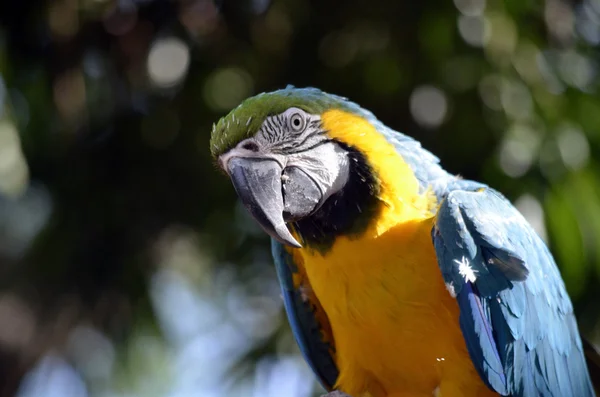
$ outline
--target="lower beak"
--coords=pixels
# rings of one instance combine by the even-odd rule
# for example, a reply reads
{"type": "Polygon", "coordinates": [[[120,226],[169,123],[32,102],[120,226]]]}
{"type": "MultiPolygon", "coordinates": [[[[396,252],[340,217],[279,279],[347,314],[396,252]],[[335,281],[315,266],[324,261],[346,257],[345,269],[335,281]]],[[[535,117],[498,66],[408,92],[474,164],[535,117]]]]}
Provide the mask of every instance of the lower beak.
{"type": "Polygon", "coordinates": [[[235,189],[242,202],[256,220],[269,235],[280,242],[298,248],[302,247],[299,242],[294,238],[288,229],[283,218],[284,204],[281,176],[283,170],[279,163],[271,159],[232,157],[227,162],[227,171],[233,183],[235,189]]]}

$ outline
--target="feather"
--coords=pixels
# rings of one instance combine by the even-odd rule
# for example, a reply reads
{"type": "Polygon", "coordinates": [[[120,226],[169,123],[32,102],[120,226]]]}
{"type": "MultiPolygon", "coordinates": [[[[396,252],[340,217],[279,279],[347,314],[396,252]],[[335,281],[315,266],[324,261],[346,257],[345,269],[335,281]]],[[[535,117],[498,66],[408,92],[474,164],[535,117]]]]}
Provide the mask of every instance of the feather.
{"type": "Polygon", "coordinates": [[[281,286],[285,309],[292,331],[303,356],[325,389],[331,391],[338,376],[338,370],[331,353],[333,346],[323,339],[324,334],[323,324],[320,324],[311,304],[294,284],[293,275],[299,270],[292,257],[279,242],[272,240],[272,253],[274,258],[277,275],[281,286]]]}
{"type": "Polygon", "coordinates": [[[441,203],[432,236],[440,268],[446,282],[453,283],[461,313],[461,327],[471,358],[484,381],[501,395],[526,396],[586,397],[595,395],[588,374],[572,307],[556,265],[546,246],[516,209],[499,193],[483,185],[467,181],[463,187],[458,180],[447,193],[439,192],[441,203]],[[461,277],[461,270],[454,265],[463,258],[468,258],[470,267],[477,275],[476,279],[461,277]]]}

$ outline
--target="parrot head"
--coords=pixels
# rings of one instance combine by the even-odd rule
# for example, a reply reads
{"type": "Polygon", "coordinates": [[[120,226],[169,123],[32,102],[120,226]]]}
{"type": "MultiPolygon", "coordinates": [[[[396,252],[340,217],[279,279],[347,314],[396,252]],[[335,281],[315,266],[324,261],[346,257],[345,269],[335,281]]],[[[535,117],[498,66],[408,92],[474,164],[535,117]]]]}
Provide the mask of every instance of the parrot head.
{"type": "Polygon", "coordinates": [[[215,125],[211,135],[211,151],[219,166],[230,178],[241,201],[261,227],[274,239],[289,246],[299,248],[304,244],[321,245],[331,243],[338,236],[359,233],[365,229],[386,200],[382,190],[397,196],[397,192],[385,188],[385,173],[394,173],[393,179],[406,182],[403,190],[417,190],[417,183],[414,177],[402,180],[402,172],[407,168],[394,148],[374,126],[374,115],[344,98],[323,92],[317,89],[288,87],[274,92],[260,94],[245,100],[215,125]]]}

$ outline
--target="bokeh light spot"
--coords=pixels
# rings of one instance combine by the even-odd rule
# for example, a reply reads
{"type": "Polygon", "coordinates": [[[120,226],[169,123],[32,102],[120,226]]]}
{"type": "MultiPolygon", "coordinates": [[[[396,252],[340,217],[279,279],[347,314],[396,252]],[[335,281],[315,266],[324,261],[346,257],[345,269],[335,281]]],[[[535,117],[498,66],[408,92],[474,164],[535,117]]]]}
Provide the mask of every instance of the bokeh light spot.
{"type": "MultiPolygon", "coordinates": [[[[594,10],[594,0],[586,1],[576,7],[575,19],[576,18],[575,24],[578,34],[591,45],[596,45],[600,44],[600,10],[594,10]]],[[[595,4],[599,4],[597,0],[595,0],[595,4]]]]}
{"type": "Polygon", "coordinates": [[[152,83],[157,87],[166,88],[172,87],[182,81],[187,73],[190,61],[190,54],[188,46],[180,39],[175,37],[169,37],[156,40],[151,47],[147,61],[147,71],[152,83]]]}
{"type": "Polygon", "coordinates": [[[545,51],[544,53],[540,52],[537,57],[537,66],[544,80],[546,85],[546,89],[550,92],[554,94],[559,94],[563,93],[565,89],[565,85],[558,77],[556,73],[553,69],[552,62],[557,56],[555,52],[551,51],[545,51]]]}
{"type": "Polygon", "coordinates": [[[84,55],[82,63],[83,69],[86,75],[94,79],[102,78],[105,74],[105,69],[104,60],[101,55],[97,52],[93,51],[89,51],[84,55]]]}
{"type": "Polygon", "coordinates": [[[218,111],[230,110],[251,94],[253,87],[253,82],[251,76],[243,69],[233,67],[229,68],[218,69],[209,76],[204,87],[204,96],[207,103],[213,110],[218,111]]]}
{"type": "Polygon", "coordinates": [[[87,387],[84,381],[74,368],[63,358],[54,354],[48,354],[39,361],[35,368],[29,373],[25,377],[19,389],[17,397],[37,397],[41,396],[50,397],[88,397],[87,387]]]}
{"type": "Polygon", "coordinates": [[[0,76],[0,119],[2,118],[5,112],[6,91],[5,85],[1,75],[0,76]]]}
{"type": "Polygon", "coordinates": [[[524,194],[515,201],[515,206],[531,225],[538,235],[545,241],[547,241],[547,233],[544,218],[544,211],[540,202],[533,196],[529,194],[524,194]]]}
{"type": "Polygon", "coordinates": [[[433,128],[437,127],[442,124],[447,113],[448,107],[447,99],[443,91],[435,87],[426,85],[415,88],[410,97],[410,109],[415,121],[424,127],[433,128]]]}
{"type": "Polygon", "coordinates": [[[362,22],[350,29],[351,39],[359,46],[362,53],[377,52],[384,51],[389,46],[391,39],[390,27],[386,24],[381,22],[377,24],[370,22],[362,22]]]}
{"type": "Polygon", "coordinates": [[[509,117],[520,120],[524,119],[530,116],[532,112],[533,103],[531,95],[528,88],[520,82],[504,79],[501,88],[501,98],[502,106],[509,117]]]}
{"type": "Polygon", "coordinates": [[[93,379],[97,381],[105,381],[109,380],[112,373],[115,362],[115,350],[113,344],[107,337],[97,330],[88,326],[79,326],[70,332],[67,343],[67,351],[70,357],[75,363],[78,369],[85,374],[87,379],[93,379]]]}
{"type": "Polygon", "coordinates": [[[547,0],[545,3],[544,15],[548,31],[557,39],[563,42],[570,42],[573,36],[574,24],[574,17],[572,9],[568,3],[560,0],[547,0]]]}
{"type": "Polygon", "coordinates": [[[268,8],[271,2],[270,0],[252,0],[251,3],[253,12],[258,15],[263,14],[268,8]]]}
{"type": "Polygon", "coordinates": [[[20,141],[17,130],[13,123],[5,120],[0,123],[0,192],[11,197],[15,197],[21,195],[25,190],[27,186],[29,173],[28,167],[21,149],[20,141]]]}
{"type": "Polygon", "coordinates": [[[47,224],[53,210],[53,203],[49,193],[45,186],[38,183],[30,183],[24,193],[16,199],[6,200],[0,200],[0,252],[3,257],[14,259],[20,258],[32,244],[38,234],[47,224]]]}
{"type": "Polygon", "coordinates": [[[541,74],[538,66],[537,59],[540,53],[538,48],[533,43],[525,41],[525,42],[520,42],[513,56],[513,60],[512,61],[515,68],[521,77],[527,82],[531,84],[537,83],[541,81],[541,74]]]}
{"type": "Polygon", "coordinates": [[[469,16],[475,16],[482,15],[485,9],[486,5],[486,0],[454,0],[454,3],[457,9],[463,14],[469,16]]]}
{"type": "Polygon", "coordinates": [[[591,61],[586,57],[573,50],[569,50],[560,54],[558,68],[562,78],[567,84],[574,86],[582,90],[586,90],[592,81],[596,76],[596,72],[597,68],[593,67],[591,61]]]}
{"type": "Polygon", "coordinates": [[[179,5],[180,9],[179,18],[181,23],[192,36],[208,36],[218,27],[219,19],[219,15],[214,1],[210,0],[197,0],[192,2],[184,2],[179,5]]]}
{"type": "Polygon", "coordinates": [[[0,321],[3,325],[0,330],[0,344],[9,350],[26,348],[31,343],[36,327],[35,317],[33,312],[26,302],[18,296],[7,293],[0,297],[0,321]]]}
{"type": "Polygon", "coordinates": [[[513,139],[506,139],[503,143],[500,150],[500,165],[505,174],[514,178],[522,177],[529,169],[533,160],[531,152],[517,141],[513,139]]]}
{"type": "Polygon", "coordinates": [[[66,122],[74,125],[85,120],[86,114],[86,93],[87,95],[85,80],[82,70],[77,68],[66,71],[56,78],[53,88],[54,101],[60,114],[66,122]]]}
{"type": "Polygon", "coordinates": [[[565,165],[572,170],[576,170],[586,165],[590,155],[590,147],[586,136],[580,129],[572,125],[563,125],[560,130],[557,136],[557,143],[560,154],[565,165]]]}
{"type": "Polygon", "coordinates": [[[77,0],[59,0],[50,3],[47,16],[50,30],[55,37],[62,39],[67,39],[75,35],[79,28],[79,21],[78,4],[77,0]]]}
{"type": "Polygon", "coordinates": [[[518,39],[518,35],[517,28],[513,19],[512,19],[506,14],[498,12],[494,12],[489,14],[487,21],[490,23],[490,34],[489,38],[485,43],[485,48],[496,57],[496,61],[509,60],[504,58],[506,56],[512,54],[516,47],[518,39]]]}
{"type": "Polygon", "coordinates": [[[470,16],[462,15],[458,17],[458,29],[461,36],[467,44],[476,47],[482,47],[489,41],[491,29],[489,24],[485,18],[478,16],[470,16]]]}
{"type": "Polygon", "coordinates": [[[547,139],[541,147],[538,160],[540,169],[546,178],[554,181],[564,175],[565,171],[565,166],[556,139],[547,139]]]}
{"type": "Polygon", "coordinates": [[[500,153],[499,160],[500,166],[504,173],[511,177],[516,178],[523,176],[531,167],[539,149],[540,143],[540,134],[529,126],[524,124],[515,124],[505,133],[505,138],[500,147],[500,153]]]}
{"type": "Polygon", "coordinates": [[[496,74],[485,76],[479,83],[479,94],[484,103],[491,109],[500,111],[502,109],[501,94],[502,77],[496,74]]]}

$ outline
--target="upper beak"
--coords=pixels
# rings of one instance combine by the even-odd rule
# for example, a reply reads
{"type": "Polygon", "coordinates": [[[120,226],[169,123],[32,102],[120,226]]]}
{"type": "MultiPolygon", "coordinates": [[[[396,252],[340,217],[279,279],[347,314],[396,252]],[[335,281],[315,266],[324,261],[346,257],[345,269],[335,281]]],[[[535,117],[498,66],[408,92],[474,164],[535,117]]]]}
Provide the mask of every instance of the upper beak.
{"type": "Polygon", "coordinates": [[[266,158],[231,157],[227,162],[226,169],[233,183],[235,189],[243,204],[268,234],[281,243],[300,248],[301,244],[295,239],[288,229],[283,218],[284,206],[284,200],[282,190],[282,167],[277,161],[266,158]]]}

